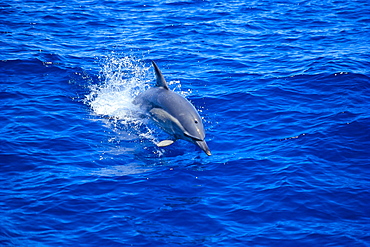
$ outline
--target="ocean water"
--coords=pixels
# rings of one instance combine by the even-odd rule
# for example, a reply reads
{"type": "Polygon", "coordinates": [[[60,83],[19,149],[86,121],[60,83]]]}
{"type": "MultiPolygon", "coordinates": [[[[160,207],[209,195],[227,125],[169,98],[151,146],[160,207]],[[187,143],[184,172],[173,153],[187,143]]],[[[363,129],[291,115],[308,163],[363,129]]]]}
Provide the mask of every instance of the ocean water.
{"type": "Polygon", "coordinates": [[[0,8],[0,246],[370,246],[370,2],[366,0],[313,0],[211,1],[189,0],[147,1],[100,1],[90,0],[54,1],[36,0],[32,1],[2,0],[0,8]],[[172,89],[190,100],[202,116],[206,131],[206,140],[213,154],[209,157],[192,144],[181,140],[168,147],[158,148],[155,143],[169,137],[140,113],[131,102],[137,95],[155,84],[151,60],[156,61],[172,89]]]}

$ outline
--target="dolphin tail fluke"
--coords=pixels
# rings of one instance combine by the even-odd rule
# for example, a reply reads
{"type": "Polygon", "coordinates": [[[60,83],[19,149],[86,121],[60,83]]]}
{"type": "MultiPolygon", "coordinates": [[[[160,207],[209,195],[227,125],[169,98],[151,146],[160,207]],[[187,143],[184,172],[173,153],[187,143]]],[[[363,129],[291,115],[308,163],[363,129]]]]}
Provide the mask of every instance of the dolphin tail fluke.
{"type": "Polygon", "coordinates": [[[209,148],[208,147],[207,143],[203,140],[204,141],[195,141],[195,144],[201,148],[208,156],[211,156],[212,155],[209,148]]]}
{"type": "Polygon", "coordinates": [[[168,90],[169,90],[166,80],[165,81],[164,77],[159,68],[153,60],[152,62],[153,66],[155,70],[156,78],[156,86],[158,87],[162,87],[168,90]]]}

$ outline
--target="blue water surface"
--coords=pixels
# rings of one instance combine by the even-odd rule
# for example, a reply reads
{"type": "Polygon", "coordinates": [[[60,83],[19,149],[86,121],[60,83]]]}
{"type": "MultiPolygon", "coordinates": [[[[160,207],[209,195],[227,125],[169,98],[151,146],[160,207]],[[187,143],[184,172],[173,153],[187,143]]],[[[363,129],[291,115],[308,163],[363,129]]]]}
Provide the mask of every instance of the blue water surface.
{"type": "Polygon", "coordinates": [[[0,4],[0,234],[0,246],[370,246],[370,1],[317,0],[205,1],[200,0],[136,1],[87,0],[57,1],[31,1],[3,0],[0,4]],[[134,97],[155,83],[151,60],[156,61],[173,90],[188,98],[200,112],[206,129],[206,139],[213,155],[209,157],[193,144],[180,140],[168,147],[159,148],[154,144],[169,137],[135,109],[131,102],[134,97]]]}

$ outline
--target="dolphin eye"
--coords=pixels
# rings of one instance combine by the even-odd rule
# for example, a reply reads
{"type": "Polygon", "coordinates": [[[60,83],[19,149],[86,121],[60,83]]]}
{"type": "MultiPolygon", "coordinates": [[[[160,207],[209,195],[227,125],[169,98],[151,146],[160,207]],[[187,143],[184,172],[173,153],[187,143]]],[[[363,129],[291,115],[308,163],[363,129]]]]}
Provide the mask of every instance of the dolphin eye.
{"type": "Polygon", "coordinates": [[[198,121],[196,118],[194,121],[197,125],[198,121]]]}

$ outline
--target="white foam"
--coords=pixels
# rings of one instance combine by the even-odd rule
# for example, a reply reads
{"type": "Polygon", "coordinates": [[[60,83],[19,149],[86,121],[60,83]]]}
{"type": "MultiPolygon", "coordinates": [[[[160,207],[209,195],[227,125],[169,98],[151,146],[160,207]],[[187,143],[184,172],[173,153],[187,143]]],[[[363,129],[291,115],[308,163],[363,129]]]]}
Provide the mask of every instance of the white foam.
{"type": "MultiPolygon", "coordinates": [[[[147,119],[142,117],[143,115],[139,107],[132,103],[136,96],[140,93],[146,90],[153,85],[155,80],[153,71],[150,65],[145,64],[143,60],[130,56],[124,56],[120,57],[119,54],[113,53],[101,60],[101,69],[99,76],[101,83],[88,86],[91,92],[85,96],[84,103],[90,106],[94,114],[98,115],[107,127],[113,130],[117,135],[109,139],[109,142],[119,142],[123,140],[129,141],[135,139],[144,140],[148,140],[154,143],[158,142],[155,137],[155,128],[151,128],[147,123],[147,119]]],[[[172,89],[185,97],[191,93],[191,91],[181,91],[181,85],[179,80],[168,81],[172,89]]],[[[160,156],[162,151],[156,150],[159,154],[160,156]]]]}
{"type": "Polygon", "coordinates": [[[153,75],[147,65],[140,59],[130,56],[126,56],[120,57],[114,53],[101,60],[101,70],[99,76],[101,84],[89,85],[90,93],[85,96],[84,103],[90,106],[94,114],[102,116],[102,120],[107,126],[115,131],[120,137],[111,138],[116,141],[121,138],[126,140],[136,136],[151,140],[155,140],[152,134],[153,130],[149,129],[145,124],[146,120],[141,117],[140,109],[132,103],[134,99],[139,93],[144,91],[150,87],[150,83],[153,79],[153,75]]]}
{"type": "Polygon", "coordinates": [[[147,89],[150,81],[148,73],[149,67],[146,67],[142,61],[133,57],[127,56],[120,58],[113,54],[102,60],[102,65],[100,75],[100,77],[102,84],[90,86],[91,93],[86,96],[85,101],[91,108],[95,114],[107,116],[113,118],[128,120],[133,117],[132,112],[137,110],[137,108],[132,102],[135,97],[141,92],[147,89]]]}

